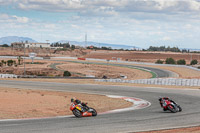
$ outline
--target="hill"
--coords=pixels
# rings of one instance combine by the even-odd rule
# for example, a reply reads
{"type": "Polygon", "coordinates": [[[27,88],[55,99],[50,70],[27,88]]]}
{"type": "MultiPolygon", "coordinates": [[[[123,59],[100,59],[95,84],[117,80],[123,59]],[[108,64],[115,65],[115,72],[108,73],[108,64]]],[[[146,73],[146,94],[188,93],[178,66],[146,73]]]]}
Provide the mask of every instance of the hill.
{"type": "Polygon", "coordinates": [[[14,42],[23,42],[21,41],[26,42],[24,41],[33,42],[38,42],[30,38],[26,37],[11,36],[6,36],[8,37],[1,37],[0,40],[0,45],[3,44],[8,44],[9,45],[14,42]]]}
{"type": "Polygon", "coordinates": [[[68,43],[68,42],[72,45],[87,46],[85,45],[90,46],[92,46],[90,45],[97,47],[111,47],[113,49],[123,49],[121,48],[126,49],[131,49],[135,48],[138,49],[138,47],[127,45],[120,44],[122,45],[118,44],[101,43],[88,41],[86,45],[85,42],[72,41],[64,40],[60,40],[62,41],[58,41],[58,43],[68,43]]]}

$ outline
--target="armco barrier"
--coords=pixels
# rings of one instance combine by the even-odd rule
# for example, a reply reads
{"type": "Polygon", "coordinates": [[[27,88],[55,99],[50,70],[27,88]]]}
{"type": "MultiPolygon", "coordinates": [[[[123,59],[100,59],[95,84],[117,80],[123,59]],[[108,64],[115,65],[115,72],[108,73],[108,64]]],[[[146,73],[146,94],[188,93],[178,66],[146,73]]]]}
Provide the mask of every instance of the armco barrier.
{"type": "Polygon", "coordinates": [[[169,78],[154,78],[152,79],[146,79],[130,80],[114,79],[95,79],[95,81],[104,82],[112,82],[127,83],[143,84],[161,85],[165,85],[180,86],[200,86],[200,79],[185,79],[169,78]]]}
{"type": "Polygon", "coordinates": [[[18,76],[13,74],[0,74],[0,78],[18,78],[18,76]]]}

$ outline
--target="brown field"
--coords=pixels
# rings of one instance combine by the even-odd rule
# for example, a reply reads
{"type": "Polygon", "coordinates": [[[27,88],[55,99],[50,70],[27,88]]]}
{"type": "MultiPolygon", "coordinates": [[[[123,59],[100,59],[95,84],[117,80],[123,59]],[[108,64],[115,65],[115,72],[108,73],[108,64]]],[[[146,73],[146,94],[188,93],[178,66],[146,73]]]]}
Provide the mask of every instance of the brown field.
{"type": "Polygon", "coordinates": [[[113,59],[119,58],[124,61],[129,61],[144,62],[148,62],[155,63],[158,59],[163,60],[167,59],[165,58],[171,58],[169,57],[176,59],[174,60],[185,59],[188,65],[192,59],[197,59],[200,63],[200,53],[194,53],[190,54],[188,53],[184,53],[166,52],[156,52],[138,51],[91,51],[90,53],[82,57],[89,58],[106,59],[112,60],[113,59]]]}

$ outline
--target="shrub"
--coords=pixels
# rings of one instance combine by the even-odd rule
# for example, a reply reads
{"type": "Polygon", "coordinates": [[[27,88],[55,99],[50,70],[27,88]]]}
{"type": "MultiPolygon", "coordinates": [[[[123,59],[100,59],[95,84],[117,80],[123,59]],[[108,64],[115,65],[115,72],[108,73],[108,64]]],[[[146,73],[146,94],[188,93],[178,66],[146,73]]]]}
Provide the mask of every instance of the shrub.
{"type": "Polygon", "coordinates": [[[172,58],[167,58],[165,61],[166,64],[176,64],[176,61],[172,58]]]}
{"type": "Polygon", "coordinates": [[[177,61],[177,64],[180,65],[185,65],[186,63],[187,62],[183,59],[181,59],[177,61]]]}
{"type": "Polygon", "coordinates": [[[68,71],[64,71],[63,77],[64,76],[71,76],[71,73],[68,71]]]}
{"type": "Polygon", "coordinates": [[[8,66],[12,66],[14,62],[13,60],[8,60],[7,63],[8,66]]]}
{"type": "Polygon", "coordinates": [[[195,59],[191,61],[190,65],[193,65],[198,64],[198,61],[195,59]]]}
{"type": "Polygon", "coordinates": [[[163,64],[164,61],[163,61],[159,59],[160,60],[158,60],[154,63],[159,64],[163,64]]]}

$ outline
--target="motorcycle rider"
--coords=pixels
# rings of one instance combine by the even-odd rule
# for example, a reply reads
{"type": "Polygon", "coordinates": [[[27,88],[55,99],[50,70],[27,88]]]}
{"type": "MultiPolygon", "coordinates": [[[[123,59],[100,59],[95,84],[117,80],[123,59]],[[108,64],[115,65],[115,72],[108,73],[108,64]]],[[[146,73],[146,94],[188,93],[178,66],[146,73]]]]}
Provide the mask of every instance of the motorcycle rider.
{"type": "MultiPolygon", "coordinates": [[[[175,104],[176,104],[173,100],[168,97],[159,97],[159,99],[161,107],[163,107],[163,100],[167,100],[174,103],[175,104]]],[[[165,111],[166,111],[164,108],[162,109],[165,111]]]]}
{"type": "Polygon", "coordinates": [[[79,100],[75,98],[71,98],[71,102],[76,102],[74,103],[82,107],[81,108],[82,110],[80,111],[85,112],[87,111],[87,107],[86,103],[82,102],[79,100]],[[75,100],[74,101],[74,99],[75,99],[75,100]]]}

